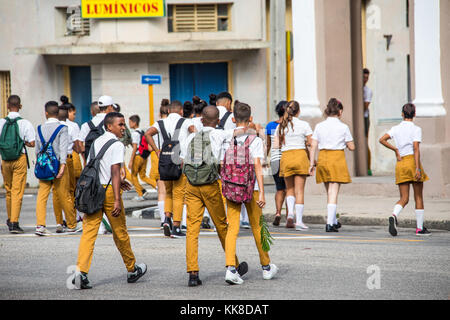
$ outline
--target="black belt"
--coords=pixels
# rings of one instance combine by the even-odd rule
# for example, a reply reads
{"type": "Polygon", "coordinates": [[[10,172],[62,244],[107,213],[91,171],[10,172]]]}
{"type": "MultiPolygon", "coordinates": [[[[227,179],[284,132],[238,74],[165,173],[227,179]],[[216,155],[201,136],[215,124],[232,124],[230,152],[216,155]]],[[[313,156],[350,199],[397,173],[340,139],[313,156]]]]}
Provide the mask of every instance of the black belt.
{"type": "Polygon", "coordinates": [[[67,154],[67,158],[73,158],[72,154],[67,154]]]}

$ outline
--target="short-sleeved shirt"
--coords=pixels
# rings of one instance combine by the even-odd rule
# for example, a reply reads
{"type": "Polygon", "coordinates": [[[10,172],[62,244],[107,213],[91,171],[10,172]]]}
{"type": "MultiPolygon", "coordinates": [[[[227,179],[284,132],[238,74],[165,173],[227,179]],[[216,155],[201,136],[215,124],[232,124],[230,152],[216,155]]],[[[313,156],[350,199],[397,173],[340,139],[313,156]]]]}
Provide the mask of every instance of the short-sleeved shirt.
{"type": "Polygon", "coordinates": [[[203,124],[201,120],[203,118],[199,117],[195,117],[191,119],[192,121],[192,123],[195,127],[198,133],[199,132],[202,130],[203,126],[203,124]]]}
{"type": "MultiPolygon", "coordinates": [[[[263,140],[259,137],[256,137],[250,145],[249,148],[251,160],[258,158],[262,161],[265,157],[264,146],[263,140]]],[[[221,157],[223,161],[226,152],[230,146],[231,141],[234,133],[234,129],[230,130],[224,130],[227,131],[226,135],[226,139],[223,144],[222,149],[222,155],[221,157]]],[[[249,135],[242,135],[237,138],[238,143],[243,143],[249,135]]],[[[254,189],[256,191],[260,190],[257,181],[256,181],[254,189]]],[[[235,129],[243,129],[243,127],[238,127],[235,129]]]]}
{"type": "MultiPolygon", "coordinates": [[[[290,150],[305,149],[306,145],[305,141],[307,136],[312,135],[312,130],[310,126],[307,122],[294,117],[292,120],[292,127],[289,122],[288,125],[284,130],[284,143],[281,147],[281,152],[290,150]]],[[[279,136],[278,131],[278,126],[275,132],[275,136],[279,136]]]]}
{"type": "MultiPolygon", "coordinates": [[[[108,149],[105,153],[103,157],[100,161],[100,174],[99,172],[100,183],[104,185],[110,183],[111,179],[111,166],[115,164],[123,164],[124,160],[125,147],[122,143],[114,142],[108,149]]],[[[112,132],[106,131],[104,134],[96,139],[93,144],[94,150],[94,155],[97,155],[101,148],[111,139],[119,140],[112,132]]],[[[88,157],[88,161],[91,159],[88,157]]]]}
{"type": "Polygon", "coordinates": [[[60,121],[60,123],[66,125],[68,129],[68,154],[72,154],[73,150],[74,142],[78,139],[79,135],[79,130],[77,131],[74,127],[74,126],[68,123],[68,120],[64,121],[60,121]]]}
{"type": "MultiPolygon", "coordinates": [[[[25,119],[21,119],[17,121],[17,122],[19,129],[19,135],[22,140],[29,143],[35,141],[36,137],[36,133],[34,128],[30,121],[29,121],[25,119]]],[[[20,116],[21,115],[17,112],[9,112],[7,117],[11,119],[12,120],[20,116]]],[[[3,117],[1,120],[0,118],[0,133],[2,132],[4,124],[6,123],[6,121],[3,117]]]]}
{"type": "MultiPolygon", "coordinates": [[[[137,145],[138,149],[139,147],[141,140],[141,129],[137,128],[137,129],[132,130],[131,135],[132,140],[132,144],[137,144],[137,145]]],[[[137,154],[139,154],[139,151],[137,148],[136,153],[137,154]]]]}
{"type": "MultiPolygon", "coordinates": [[[[371,89],[369,87],[365,86],[363,88],[363,96],[364,102],[369,102],[369,104],[372,100],[373,93],[371,89]]],[[[364,113],[364,117],[369,117],[369,110],[365,110],[364,113]]]]}
{"type": "MultiPolygon", "coordinates": [[[[173,137],[176,126],[178,122],[181,117],[178,113],[170,113],[167,118],[163,119],[162,120],[167,133],[170,137],[173,137]]],[[[185,119],[179,133],[179,138],[180,146],[183,147],[189,134],[189,128],[192,124],[191,119],[185,119]]],[[[164,141],[163,136],[162,138],[160,127],[158,122],[155,122],[152,127],[158,130],[160,140],[160,144],[159,148],[163,146],[164,141]]],[[[158,144],[156,137],[155,143],[158,144]]]]}
{"type": "Polygon", "coordinates": [[[390,137],[394,139],[396,147],[399,151],[401,157],[414,154],[413,142],[422,142],[422,129],[414,124],[412,121],[402,121],[401,123],[391,128],[387,133],[390,137]]]}
{"type": "Polygon", "coordinates": [[[271,162],[275,162],[280,161],[281,157],[281,150],[278,148],[274,148],[275,142],[275,132],[277,128],[278,124],[276,121],[272,121],[267,124],[266,129],[266,135],[269,135],[271,140],[271,151],[270,149],[271,156],[270,160],[271,162]]]}
{"type": "MultiPolygon", "coordinates": [[[[90,128],[88,122],[82,124],[79,135],[78,140],[84,142],[91,129],[90,128]]],[[[91,118],[93,119],[91,120],[94,125],[95,126],[99,125],[101,121],[103,121],[106,115],[106,113],[98,113],[95,117],[91,118]]]]}
{"type": "MultiPolygon", "coordinates": [[[[230,114],[226,121],[224,126],[224,130],[229,130],[234,129],[236,128],[236,124],[232,121],[233,116],[233,112],[232,114],[230,114]]],[[[217,107],[219,111],[219,119],[222,119],[224,116],[228,111],[224,106],[217,106],[217,107]]]]}
{"type": "Polygon", "coordinates": [[[336,117],[328,117],[326,120],[321,122],[316,125],[312,138],[318,142],[318,146],[319,150],[323,149],[330,150],[342,150],[346,148],[346,143],[354,140],[351,134],[348,126],[342,122],[336,117]]]}
{"type": "Polygon", "coordinates": [[[223,150],[223,145],[226,141],[231,139],[233,132],[232,130],[223,130],[217,129],[210,127],[203,127],[201,131],[192,133],[189,135],[184,146],[181,150],[180,158],[185,159],[187,155],[190,143],[195,136],[197,134],[202,132],[209,133],[209,137],[211,142],[211,150],[214,156],[219,163],[223,158],[222,154],[223,150]]]}

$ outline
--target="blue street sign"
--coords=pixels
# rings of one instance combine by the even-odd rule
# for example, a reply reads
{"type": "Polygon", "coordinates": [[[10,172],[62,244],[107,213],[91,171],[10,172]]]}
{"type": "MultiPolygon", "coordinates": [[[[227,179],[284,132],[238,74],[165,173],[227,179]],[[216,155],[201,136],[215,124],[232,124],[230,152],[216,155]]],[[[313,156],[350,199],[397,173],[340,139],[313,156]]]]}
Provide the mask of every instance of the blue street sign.
{"type": "Polygon", "coordinates": [[[143,74],[145,75],[141,75],[141,84],[147,85],[160,84],[161,84],[162,80],[162,76],[160,75],[152,75],[146,74],[148,75],[143,74]]]}

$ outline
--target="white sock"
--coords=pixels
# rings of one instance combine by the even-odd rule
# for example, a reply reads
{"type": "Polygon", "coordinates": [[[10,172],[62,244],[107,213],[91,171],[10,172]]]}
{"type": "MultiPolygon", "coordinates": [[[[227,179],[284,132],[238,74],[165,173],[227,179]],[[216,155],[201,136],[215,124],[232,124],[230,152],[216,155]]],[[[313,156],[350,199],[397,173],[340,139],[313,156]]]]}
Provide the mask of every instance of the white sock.
{"type": "Polygon", "coordinates": [[[296,220],[296,225],[303,224],[302,219],[303,212],[304,208],[304,204],[295,204],[296,220]]]}
{"type": "Polygon", "coordinates": [[[184,205],[183,208],[182,220],[182,224],[180,225],[186,226],[186,218],[187,214],[186,205],[184,205]]]}
{"type": "Polygon", "coordinates": [[[165,219],[164,206],[164,201],[158,201],[159,216],[160,216],[161,223],[164,223],[165,219]]]}
{"type": "Polygon", "coordinates": [[[293,196],[290,196],[286,197],[286,198],[288,213],[288,218],[294,218],[294,213],[295,197],[293,196]]]}
{"type": "Polygon", "coordinates": [[[246,208],[246,207],[243,203],[241,206],[241,221],[243,222],[247,222],[247,223],[249,222],[248,215],[246,208]]]}
{"type": "Polygon", "coordinates": [[[394,214],[397,218],[398,217],[403,208],[401,205],[397,204],[394,207],[393,212],[393,216],[394,214]]]}
{"type": "Polygon", "coordinates": [[[327,217],[327,224],[332,225],[333,225],[336,218],[336,213],[337,205],[335,204],[328,204],[327,207],[328,214],[327,217]]]}
{"type": "Polygon", "coordinates": [[[424,214],[424,210],[422,209],[417,209],[415,210],[417,225],[417,229],[418,229],[422,230],[423,228],[424,214]]]}

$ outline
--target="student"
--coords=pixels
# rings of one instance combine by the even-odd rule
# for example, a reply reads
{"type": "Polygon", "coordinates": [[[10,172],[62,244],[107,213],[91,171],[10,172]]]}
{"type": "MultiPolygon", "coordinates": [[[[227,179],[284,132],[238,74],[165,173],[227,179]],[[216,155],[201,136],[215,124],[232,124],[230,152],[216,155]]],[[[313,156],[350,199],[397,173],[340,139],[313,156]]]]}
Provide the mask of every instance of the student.
{"type": "Polygon", "coordinates": [[[304,191],[307,177],[309,174],[309,153],[307,148],[311,143],[312,130],[308,123],[299,119],[300,111],[300,104],[296,101],[290,101],[286,106],[286,110],[275,132],[275,146],[281,147],[282,157],[281,155],[279,176],[284,178],[286,186],[287,218],[286,228],[295,228],[299,231],[307,230],[309,229],[302,221],[304,206],[304,191]],[[295,217],[296,223],[294,226],[294,207],[295,209],[295,217]]]}
{"type": "Polygon", "coordinates": [[[202,114],[203,110],[207,105],[207,103],[203,100],[201,100],[198,96],[194,96],[192,100],[193,100],[193,102],[195,117],[191,119],[197,131],[200,132],[203,127],[202,120],[202,114]]]}
{"type": "Polygon", "coordinates": [[[31,123],[27,120],[21,118],[19,112],[22,107],[20,97],[16,95],[11,95],[7,101],[8,114],[6,118],[0,120],[0,125],[1,139],[0,152],[2,156],[1,170],[6,191],[6,206],[8,218],[6,223],[10,232],[14,234],[23,233],[23,229],[19,225],[19,220],[22,204],[23,195],[26,187],[27,169],[27,162],[26,147],[35,147],[35,132],[31,123]],[[16,126],[17,124],[19,137],[23,143],[23,148],[12,148],[11,143],[7,143],[6,137],[15,137],[11,140],[16,141],[16,126]],[[13,154],[8,154],[13,150],[13,154]]]}
{"type": "Polygon", "coordinates": [[[337,232],[341,225],[337,220],[336,216],[338,195],[341,184],[351,183],[351,179],[345,157],[344,149],[347,148],[351,151],[355,150],[353,139],[348,126],[340,121],[343,111],[343,104],[335,98],[331,98],[324,112],[328,119],[317,124],[313,133],[310,151],[310,164],[309,171],[312,176],[316,171],[316,182],[321,183],[323,182],[327,192],[327,207],[328,215],[327,217],[326,232],[337,232]],[[319,151],[316,170],[315,156],[317,147],[319,151]]]}
{"type": "MultiPolygon", "coordinates": [[[[183,106],[180,101],[174,100],[169,106],[169,114],[167,118],[158,121],[151,127],[147,130],[146,135],[147,140],[151,148],[157,152],[158,157],[160,157],[160,149],[158,149],[154,141],[153,136],[157,134],[161,138],[161,150],[166,139],[179,140],[179,149],[175,148],[174,153],[171,157],[172,163],[181,167],[179,156],[179,152],[185,145],[187,136],[196,129],[190,120],[182,118],[183,112],[183,106]],[[167,135],[164,134],[164,130],[167,135]],[[163,126],[163,131],[161,126],[163,126]]],[[[166,192],[165,207],[164,209],[166,218],[163,226],[165,235],[175,238],[184,237],[185,235],[181,230],[181,225],[183,210],[185,192],[186,178],[182,173],[179,178],[175,180],[166,180],[162,175],[160,179],[164,180],[166,192]],[[171,216],[173,220],[173,227],[172,225],[171,216]]],[[[161,160],[160,158],[159,166],[160,176],[161,174],[161,160]]]]}
{"type": "Polygon", "coordinates": [[[148,157],[150,154],[150,150],[148,151],[149,155],[140,155],[139,149],[144,132],[139,128],[140,121],[140,117],[138,115],[134,115],[129,118],[129,125],[132,130],[131,137],[132,135],[132,144],[133,150],[128,167],[131,171],[131,181],[134,186],[138,196],[132,200],[140,201],[144,201],[149,194],[142,186],[139,182],[138,174],[140,179],[154,188],[156,188],[156,180],[153,180],[146,175],[148,157]]]}
{"type": "Polygon", "coordinates": [[[402,115],[403,121],[399,124],[393,127],[384,135],[380,138],[379,142],[386,147],[394,151],[397,159],[395,170],[396,184],[398,185],[400,193],[400,199],[394,207],[392,216],[389,219],[389,233],[393,236],[397,236],[397,224],[398,217],[403,208],[409,203],[409,197],[410,185],[412,185],[414,192],[416,221],[417,225],[416,230],[416,236],[427,236],[431,234],[423,225],[424,217],[423,182],[429,180],[423,169],[420,159],[420,144],[422,140],[422,129],[413,123],[416,112],[415,104],[407,103],[402,108],[402,115]],[[388,142],[389,139],[394,139],[395,143],[395,147],[388,142]]]}
{"type": "MultiPolygon", "coordinates": [[[[260,220],[262,213],[262,209],[265,205],[264,187],[261,161],[265,158],[264,151],[263,142],[261,138],[250,135],[246,132],[252,119],[251,114],[251,107],[247,104],[236,101],[232,120],[236,125],[236,129],[232,130],[233,132],[223,144],[223,164],[230,163],[230,159],[226,159],[226,149],[233,148],[235,144],[244,144],[247,138],[254,139],[250,142],[249,149],[250,160],[254,167],[256,178],[256,183],[251,201],[245,204],[257,249],[259,253],[260,261],[263,271],[263,278],[267,280],[271,279],[277,273],[278,269],[274,264],[270,263],[270,259],[268,253],[262,249],[260,220]]],[[[240,216],[242,204],[231,201],[227,199],[227,209],[228,229],[225,242],[226,264],[227,269],[225,277],[226,282],[230,284],[241,284],[244,282],[235,268],[236,262],[236,243],[240,227],[240,216]]],[[[222,168],[222,179],[224,179],[223,170],[222,168]]]]}
{"type": "MultiPolygon", "coordinates": [[[[367,83],[369,79],[370,73],[369,69],[365,68],[363,70],[363,90],[364,112],[364,119],[365,137],[368,144],[368,137],[370,125],[370,114],[369,107],[372,101],[373,93],[371,89],[367,86],[367,83]]],[[[368,149],[368,175],[372,177],[371,164],[371,153],[369,147],[368,149]]]]}
{"type": "Polygon", "coordinates": [[[272,173],[276,188],[275,199],[276,211],[275,218],[273,222],[273,226],[279,226],[281,218],[281,213],[283,204],[286,198],[286,186],[284,178],[279,176],[281,153],[279,146],[275,146],[275,134],[277,126],[280,124],[286,109],[287,101],[280,101],[277,105],[275,109],[279,119],[268,123],[266,127],[267,155],[268,156],[270,152],[270,164],[272,173]]]}
{"type": "MultiPolygon", "coordinates": [[[[120,168],[124,162],[124,155],[125,147],[121,142],[115,142],[106,151],[100,161],[100,165],[99,174],[100,182],[106,189],[105,199],[103,205],[103,209],[93,214],[85,214],[83,221],[83,232],[80,241],[77,263],[77,272],[73,282],[77,289],[88,289],[92,288],[87,277],[91,264],[98,229],[102,221],[103,212],[105,212],[110,222],[113,233],[114,242],[121,255],[127,270],[127,282],[131,284],[135,282],[146,273],[147,267],[145,263],[136,264],[136,259],[132,250],[129,236],[127,230],[125,212],[121,195],[122,190],[130,190],[130,184],[121,178],[120,168]]],[[[94,141],[93,146],[95,155],[97,155],[105,144],[112,139],[117,140],[123,136],[125,129],[125,120],[122,114],[116,112],[112,112],[104,117],[105,133],[94,141]]]]}
{"type": "MultiPolygon", "coordinates": [[[[68,204],[72,205],[75,203],[75,199],[74,195],[76,184],[73,156],[73,152],[74,143],[78,136],[79,132],[75,131],[74,128],[67,123],[68,111],[68,107],[67,103],[59,107],[58,115],[58,119],[60,123],[66,126],[68,130],[68,146],[66,162],[66,169],[68,176],[68,178],[64,187],[67,191],[67,198],[60,198],[58,193],[55,193],[53,197],[53,202],[54,212],[57,224],[56,233],[61,233],[65,232],[64,226],[65,222],[63,219],[62,210],[63,206],[61,202],[70,200],[68,204]]],[[[67,215],[71,215],[70,219],[77,218],[77,213],[74,206],[70,212],[65,212],[66,218],[67,220],[67,215]]],[[[81,226],[81,222],[77,222],[77,232],[81,226]]]]}
{"type": "Polygon", "coordinates": [[[194,115],[194,108],[193,103],[189,101],[185,101],[183,105],[183,118],[189,119],[193,117],[194,115]]]}
{"type": "MultiPolygon", "coordinates": [[[[41,151],[41,147],[50,142],[52,136],[57,133],[51,145],[54,153],[59,162],[59,168],[58,173],[53,180],[39,180],[39,186],[36,203],[36,215],[37,221],[35,234],[41,236],[52,235],[46,228],[46,210],[48,198],[51,190],[57,199],[66,199],[66,201],[61,200],[59,202],[65,213],[67,225],[66,232],[74,232],[78,231],[73,199],[69,194],[69,171],[67,167],[67,158],[69,141],[67,125],[62,125],[58,119],[59,109],[57,101],[50,101],[45,104],[45,113],[47,120],[44,124],[38,127],[39,138],[36,141],[36,156],[41,151]]],[[[59,225],[63,221],[58,220],[59,225]]]]}
{"type": "MultiPolygon", "coordinates": [[[[203,109],[201,118],[203,126],[200,132],[190,134],[183,149],[180,156],[184,162],[184,169],[188,180],[186,186],[187,223],[186,244],[186,253],[187,271],[189,274],[188,286],[195,286],[203,284],[199,277],[198,252],[198,238],[205,209],[211,212],[211,217],[217,229],[218,236],[224,250],[225,250],[225,241],[228,227],[226,214],[224,208],[220,186],[218,182],[219,176],[219,165],[221,157],[222,147],[223,141],[226,140],[227,135],[231,137],[231,131],[219,130],[215,129],[219,121],[219,112],[215,106],[208,106],[203,109]],[[198,148],[200,146],[202,154],[206,157],[203,170],[210,171],[213,177],[200,185],[198,181],[190,181],[189,179],[195,179],[199,176],[191,164],[198,160],[192,156],[192,151],[198,148]],[[209,139],[210,147],[203,148],[202,140],[209,139]]],[[[246,262],[239,264],[236,257],[236,270],[241,277],[248,271],[248,266],[246,262]]]]}

